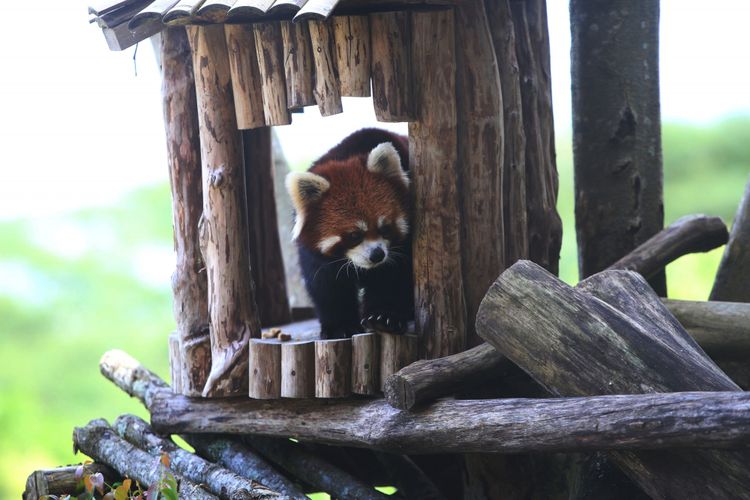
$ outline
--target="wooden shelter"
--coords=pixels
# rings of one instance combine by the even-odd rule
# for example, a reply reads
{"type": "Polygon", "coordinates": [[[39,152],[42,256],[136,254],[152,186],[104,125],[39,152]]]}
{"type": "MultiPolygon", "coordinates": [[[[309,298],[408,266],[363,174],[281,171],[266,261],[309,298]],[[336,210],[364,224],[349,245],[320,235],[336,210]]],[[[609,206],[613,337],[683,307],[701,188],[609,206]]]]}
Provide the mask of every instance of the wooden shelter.
{"type": "MultiPolygon", "coordinates": [[[[105,353],[100,366],[103,375],[147,405],[155,431],[184,436],[202,458],[184,451],[134,417],[121,416],[112,427],[100,419],[74,431],[74,444],[88,455],[147,485],[156,480],[143,458],[169,450],[177,473],[196,498],[267,498],[278,492],[296,498],[311,490],[326,490],[337,498],[381,498],[372,485],[395,484],[403,498],[747,498],[749,494],[750,399],[741,391],[750,384],[750,304],[745,304],[732,270],[749,279],[747,256],[737,249],[750,235],[749,195],[743,203],[730,239],[723,221],[707,216],[687,216],[663,230],[660,141],[658,131],[658,2],[654,0],[600,2],[572,1],[577,223],[583,281],[573,288],[556,278],[562,227],[555,208],[557,189],[545,0],[121,0],[90,9],[112,48],[119,50],[159,32],[177,264],[173,279],[176,332],[170,337],[171,387],[122,352],[105,353]],[[415,210],[413,224],[415,335],[368,333],[341,340],[316,340],[315,320],[301,321],[288,304],[276,214],[270,127],[290,124],[294,113],[316,104],[324,117],[343,111],[341,96],[371,96],[378,120],[409,122],[409,152],[415,210]],[[663,266],[683,254],[715,248],[730,240],[713,295],[729,302],[686,303],[664,299],[663,266]],[[649,78],[630,78],[646,60],[649,78]],[[278,327],[292,339],[270,338],[278,327]],[[624,78],[611,77],[621,67],[624,78]]],[[[32,478],[40,484],[56,474],[39,470],[32,478]]]]}

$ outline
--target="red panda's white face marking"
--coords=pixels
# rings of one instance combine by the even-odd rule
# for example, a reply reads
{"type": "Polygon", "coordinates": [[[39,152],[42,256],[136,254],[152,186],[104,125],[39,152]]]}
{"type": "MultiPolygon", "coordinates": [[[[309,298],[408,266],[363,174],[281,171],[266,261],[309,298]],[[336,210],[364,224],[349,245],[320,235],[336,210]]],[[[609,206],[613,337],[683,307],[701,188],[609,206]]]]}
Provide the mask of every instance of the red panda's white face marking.
{"type": "Polygon", "coordinates": [[[364,240],[359,244],[347,250],[346,255],[355,266],[366,269],[372,268],[386,262],[389,253],[388,246],[389,242],[380,237],[374,240],[364,240]]]}

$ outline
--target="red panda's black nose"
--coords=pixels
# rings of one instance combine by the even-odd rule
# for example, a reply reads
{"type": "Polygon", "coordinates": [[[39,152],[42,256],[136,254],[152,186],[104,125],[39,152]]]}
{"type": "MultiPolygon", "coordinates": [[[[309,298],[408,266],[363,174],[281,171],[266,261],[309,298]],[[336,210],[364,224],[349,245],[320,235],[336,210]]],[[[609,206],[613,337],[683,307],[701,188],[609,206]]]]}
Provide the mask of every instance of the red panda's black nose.
{"type": "Polygon", "coordinates": [[[369,258],[372,263],[376,264],[382,262],[385,257],[385,253],[383,249],[379,247],[377,247],[371,251],[370,254],[369,258]]]}

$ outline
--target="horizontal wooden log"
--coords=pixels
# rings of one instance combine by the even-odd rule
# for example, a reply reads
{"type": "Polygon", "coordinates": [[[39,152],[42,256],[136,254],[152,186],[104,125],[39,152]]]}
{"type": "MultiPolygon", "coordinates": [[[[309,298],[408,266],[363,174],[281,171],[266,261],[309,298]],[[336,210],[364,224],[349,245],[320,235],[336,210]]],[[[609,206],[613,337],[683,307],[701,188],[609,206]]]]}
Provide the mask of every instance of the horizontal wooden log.
{"type": "Polygon", "coordinates": [[[720,218],[701,215],[690,215],[679,219],[647,240],[621,259],[609,266],[608,270],[635,270],[648,279],[661,270],[669,263],[686,254],[709,251],[726,243],[728,239],[728,234],[726,226],[720,218]]]}
{"type": "Polygon", "coordinates": [[[750,182],[748,182],[736,213],[727,245],[721,260],[710,296],[710,300],[741,302],[750,302],[750,258],[750,202],[750,182]]]}
{"type": "Polygon", "coordinates": [[[107,465],[99,463],[91,463],[84,465],[75,465],[34,471],[27,479],[25,489],[22,496],[23,500],[38,500],[47,495],[62,496],[75,494],[82,478],[77,473],[80,467],[86,475],[102,474],[105,483],[110,484],[120,480],[120,475],[107,465]]]}
{"type": "Polygon", "coordinates": [[[147,422],[137,416],[126,414],[118,417],[112,426],[118,434],[129,442],[157,457],[163,452],[168,453],[170,458],[170,468],[191,481],[202,485],[215,495],[235,499],[261,499],[278,497],[277,493],[258,483],[210,462],[178,446],[172,440],[160,436],[153,432],[147,422]]]}

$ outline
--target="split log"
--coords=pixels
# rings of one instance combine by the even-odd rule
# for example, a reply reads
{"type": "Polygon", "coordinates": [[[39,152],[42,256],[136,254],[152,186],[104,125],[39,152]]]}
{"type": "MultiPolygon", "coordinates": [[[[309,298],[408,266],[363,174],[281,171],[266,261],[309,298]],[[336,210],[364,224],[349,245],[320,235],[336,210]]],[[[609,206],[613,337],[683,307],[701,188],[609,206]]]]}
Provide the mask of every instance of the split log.
{"type": "Polygon", "coordinates": [[[278,340],[251,339],[249,347],[249,397],[257,399],[275,399],[281,397],[281,345],[278,340]]]}
{"type": "Polygon", "coordinates": [[[458,128],[458,153],[461,223],[462,272],[467,314],[467,342],[470,347],[482,342],[474,331],[474,318],[487,289],[506,266],[504,253],[503,186],[504,131],[501,87],[497,62],[483,0],[467,0],[456,7],[456,85],[458,128]]]}
{"type": "Polygon", "coordinates": [[[272,156],[272,132],[270,126],[242,132],[244,155],[244,172],[248,229],[248,245],[250,252],[250,266],[261,324],[262,326],[281,325],[291,322],[291,315],[286,286],[285,272],[277,224],[277,213],[274,192],[274,168],[272,156]]]}
{"type": "Polygon", "coordinates": [[[315,346],[314,342],[308,341],[300,342],[286,342],[281,344],[281,397],[290,398],[310,398],[315,396],[315,346]]]}
{"type": "Polygon", "coordinates": [[[244,186],[241,136],[236,127],[229,63],[223,25],[188,27],[193,56],[193,67],[198,69],[196,76],[196,90],[199,115],[203,189],[203,216],[200,227],[200,239],[208,281],[212,366],[203,391],[203,397],[243,393],[247,390],[247,346],[249,339],[260,337],[260,326],[250,274],[244,208],[244,186]]]}
{"type": "MultiPolygon", "coordinates": [[[[645,392],[692,391],[740,391],[738,387],[710,360],[684,330],[638,274],[621,271],[601,273],[581,283],[577,289],[570,288],[539,267],[527,261],[520,261],[503,273],[490,289],[482,304],[477,319],[477,331],[499,351],[520,366],[552,393],[573,396],[596,394],[632,394],[645,392]],[[539,356],[544,356],[545,363],[538,363],[539,356]]],[[[747,452],[693,451],[672,451],[615,453],[609,455],[620,468],[654,498],[717,497],[735,497],[750,486],[750,474],[746,473],[747,452]]]]}
{"type": "Polygon", "coordinates": [[[288,107],[285,78],[284,77],[284,65],[281,27],[279,22],[265,22],[252,25],[255,39],[255,46],[261,78],[261,85],[263,100],[263,105],[266,125],[270,126],[291,124],[291,117],[288,107]]]}
{"type": "Polygon", "coordinates": [[[749,247],[750,249],[750,182],[748,182],[733,222],[731,233],[720,264],[710,296],[710,300],[738,302],[750,302],[750,256],[749,247]]]}
{"type": "Polygon", "coordinates": [[[282,21],[281,26],[283,46],[283,55],[288,104],[289,110],[297,110],[309,105],[315,104],[314,87],[314,76],[313,57],[308,26],[304,23],[294,23],[287,21],[282,21]]]}
{"type": "Polygon", "coordinates": [[[415,88],[421,89],[415,96],[417,120],[409,123],[410,159],[415,204],[414,211],[413,245],[415,289],[416,330],[420,338],[420,357],[435,358],[463,351],[466,346],[466,308],[464,300],[462,271],[461,267],[459,197],[457,185],[457,130],[456,111],[454,15],[452,11],[412,12],[412,69],[415,88]]]}
{"type": "Polygon", "coordinates": [[[664,269],[666,265],[680,257],[691,253],[706,252],[725,244],[729,238],[726,226],[719,217],[711,217],[703,215],[689,215],[679,219],[644,242],[618,261],[607,268],[611,270],[635,270],[648,279],[664,269]]]}
{"type": "Polygon", "coordinates": [[[348,396],[351,392],[351,347],[352,343],[350,339],[335,339],[333,340],[323,340],[315,341],[315,396],[319,398],[335,398],[348,396]]]}
{"type": "MultiPolygon", "coordinates": [[[[571,54],[571,77],[572,81],[576,218],[576,230],[580,255],[580,276],[585,277],[605,269],[622,256],[650,238],[663,228],[663,186],[659,81],[659,0],[644,0],[635,5],[630,0],[620,0],[604,3],[575,0],[570,3],[572,41],[571,54]]],[[[660,296],[667,296],[664,272],[651,277],[650,282],[660,296]]]]}
{"type": "Polygon", "coordinates": [[[229,10],[235,2],[235,0],[205,0],[193,13],[191,23],[224,23],[227,17],[227,14],[229,10]]]}
{"type": "Polygon", "coordinates": [[[352,335],[352,392],[356,394],[371,395],[376,394],[380,388],[380,339],[378,333],[367,333],[352,335]]]}
{"type": "Polygon", "coordinates": [[[232,2],[233,4],[227,15],[228,18],[245,18],[264,15],[267,12],[273,3],[273,0],[238,0],[232,2]]]}
{"type": "MultiPolygon", "coordinates": [[[[322,116],[328,116],[341,113],[343,109],[341,99],[340,81],[336,61],[335,43],[331,25],[328,21],[310,21],[308,25],[315,69],[315,79],[314,96],[322,116]]],[[[306,6],[312,2],[308,0],[306,6]]]]}
{"type": "Polygon", "coordinates": [[[685,447],[712,448],[742,447],[750,442],[750,393],[734,392],[691,392],[664,394],[614,395],[571,398],[478,400],[443,400],[416,412],[403,412],[393,408],[383,400],[350,399],[337,401],[301,400],[258,401],[244,398],[222,399],[195,399],[173,394],[162,380],[121,351],[110,351],[103,356],[100,369],[104,375],[127,393],[140,399],[152,413],[152,424],[156,432],[252,434],[295,438],[329,444],[373,448],[402,453],[442,453],[491,452],[510,453],[535,451],[566,452],[587,450],[664,449],[685,447]]]}
{"type": "Polygon", "coordinates": [[[193,13],[197,11],[204,2],[206,0],[180,0],[162,17],[162,22],[166,25],[174,26],[177,25],[185,25],[191,22],[193,13]]]}
{"type": "MultiPolygon", "coordinates": [[[[268,13],[273,15],[290,14],[295,14],[302,7],[303,7],[307,0],[275,0],[270,8],[269,7],[268,13]]],[[[295,23],[299,25],[304,25],[304,23],[295,23]]]]}
{"type": "Polygon", "coordinates": [[[398,11],[372,14],[369,16],[372,54],[372,82],[373,102],[376,118],[384,122],[405,122],[414,120],[414,100],[412,94],[411,61],[410,53],[411,27],[409,11],[398,11]]]}
{"type": "Polygon", "coordinates": [[[336,49],[336,57],[341,85],[341,96],[370,97],[370,62],[371,58],[370,29],[367,16],[338,16],[333,18],[332,23],[336,49]]]}
{"type": "Polygon", "coordinates": [[[128,22],[127,27],[130,31],[135,31],[145,24],[152,22],[157,22],[161,25],[162,18],[168,11],[178,3],[178,0],[155,0],[155,1],[134,15],[132,19],[128,22]]]}
{"type": "Polygon", "coordinates": [[[22,496],[23,500],[38,500],[53,495],[60,497],[67,495],[73,496],[77,491],[81,478],[76,474],[79,467],[83,469],[84,474],[92,475],[98,473],[102,474],[106,483],[111,484],[121,479],[120,475],[108,466],[100,463],[92,463],[79,466],[74,465],[55,468],[38,470],[29,475],[27,479],[25,489],[22,496]]]}
{"type": "MultiPolygon", "coordinates": [[[[134,446],[118,436],[104,419],[97,419],[82,427],[75,427],[73,434],[75,452],[80,451],[100,462],[107,464],[124,476],[134,479],[144,486],[149,486],[160,481],[162,477],[162,472],[159,466],[155,466],[154,456],[134,446]]],[[[218,498],[193,482],[178,474],[174,474],[178,484],[178,494],[182,498],[213,500],[218,498]]]]}
{"type": "Polygon", "coordinates": [[[210,350],[194,349],[196,339],[208,340],[208,328],[207,281],[200,249],[198,227],[203,208],[203,190],[201,182],[201,157],[199,133],[199,119],[196,101],[195,82],[189,42],[184,27],[163,29],[161,40],[162,94],[173,208],[172,213],[176,268],[172,276],[173,306],[179,354],[171,365],[174,388],[177,392],[190,396],[197,396],[201,394],[211,366],[210,350]]]}
{"type": "Polygon", "coordinates": [[[417,358],[418,338],[414,335],[380,333],[380,377],[379,390],[384,390],[386,379],[404,367],[414,362],[417,358]]]}
{"type": "Polygon", "coordinates": [[[240,130],[257,128],[265,125],[265,120],[263,108],[263,98],[260,84],[261,80],[256,51],[254,37],[251,25],[227,24],[224,27],[229,56],[230,69],[237,124],[240,130]]]}
{"type": "Polygon", "coordinates": [[[118,417],[112,426],[119,435],[135,446],[148,452],[156,457],[163,452],[169,453],[170,461],[170,469],[195,483],[200,484],[214,495],[234,499],[260,499],[277,497],[278,494],[264,486],[210,462],[177,446],[171,439],[161,437],[152,431],[147,422],[136,416],[126,414],[118,417]]]}
{"type": "Polygon", "coordinates": [[[258,482],[278,492],[282,495],[286,495],[294,499],[303,499],[307,498],[303,491],[292,481],[282,474],[264,459],[237,438],[229,438],[212,434],[204,435],[192,434],[181,436],[197,451],[195,452],[213,462],[217,463],[241,476],[258,482]]]}
{"type": "Polygon", "coordinates": [[[323,21],[329,18],[336,6],[340,0],[307,0],[304,5],[294,17],[294,22],[299,22],[305,20],[312,20],[323,21]]]}

